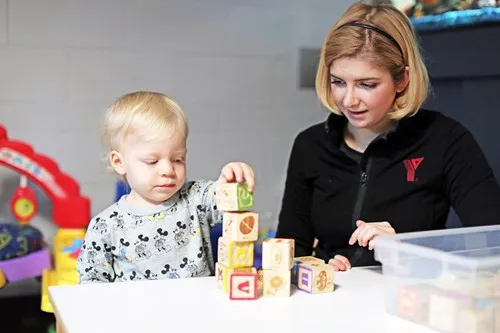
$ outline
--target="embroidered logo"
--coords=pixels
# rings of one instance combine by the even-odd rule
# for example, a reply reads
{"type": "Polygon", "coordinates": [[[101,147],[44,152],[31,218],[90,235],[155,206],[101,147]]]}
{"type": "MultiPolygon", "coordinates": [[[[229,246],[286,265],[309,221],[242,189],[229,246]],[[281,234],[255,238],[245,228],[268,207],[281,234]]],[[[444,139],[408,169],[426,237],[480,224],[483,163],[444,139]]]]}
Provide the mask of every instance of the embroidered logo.
{"type": "Polygon", "coordinates": [[[416,181],[415,173],[417,169],[424,159],[425,158],[421,157],[419,158],[415,158],[404,160],[404,165],[406,169],[407,173],[407,182],[411,183],[416,181]]]}

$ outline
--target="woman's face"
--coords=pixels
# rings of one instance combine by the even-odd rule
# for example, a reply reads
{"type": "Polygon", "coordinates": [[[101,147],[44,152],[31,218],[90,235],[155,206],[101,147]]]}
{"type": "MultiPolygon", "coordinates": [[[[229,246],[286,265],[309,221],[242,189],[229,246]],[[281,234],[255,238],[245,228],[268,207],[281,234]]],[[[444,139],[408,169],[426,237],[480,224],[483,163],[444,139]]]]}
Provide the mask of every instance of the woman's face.
{"type": "Polygon", "coordinates": [[[379,129],[389,123],[388,113],[392,110],[393,103],[395,99],[396,93],[402,91],[405,85],[401,85],[402,88],[396,86],[389,72],[386,70],[375,67],[369,62],[358,57],[351,57],[336,59],[330,68],[330,76],[331,88],[333,99],[340,112],[345,115],[352,127],[358,129],[379,129]]]}

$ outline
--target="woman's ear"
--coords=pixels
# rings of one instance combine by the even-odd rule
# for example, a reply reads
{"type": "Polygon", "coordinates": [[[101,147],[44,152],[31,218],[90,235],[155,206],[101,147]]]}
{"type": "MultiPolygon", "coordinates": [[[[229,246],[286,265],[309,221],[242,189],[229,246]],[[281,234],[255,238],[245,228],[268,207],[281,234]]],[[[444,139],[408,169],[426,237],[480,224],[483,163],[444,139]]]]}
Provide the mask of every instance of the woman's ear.
{"type": "Polygon", "coordinates": [[[404,75],[402,79],[402,80],[399,81],[396,86],[396,91],[398,94],[405,90],[409,82],[409,67],[407,66],[406,65],[404,75]]]}
{"type": "Polygon", "coordinates": [[[125,169],[123,161],[123,157],[121,153],[115,150],[112,150],[109,156],[109,161],[112,167],[119,175],[124,176],[125,174],[125,169]]]}

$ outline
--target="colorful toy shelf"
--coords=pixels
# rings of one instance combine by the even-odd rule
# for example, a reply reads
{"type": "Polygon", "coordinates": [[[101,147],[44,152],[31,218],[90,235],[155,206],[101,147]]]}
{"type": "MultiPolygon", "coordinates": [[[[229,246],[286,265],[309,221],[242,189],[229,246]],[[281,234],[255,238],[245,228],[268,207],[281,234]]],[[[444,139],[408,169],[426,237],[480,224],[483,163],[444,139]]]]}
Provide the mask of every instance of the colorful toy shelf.
{"type": "MultiPolygon", "coordinates": [[[[53,285],[76,284],[79,278],[76,269],[76,263],[90,218],[90,200],[81,194],[79,184],[69,175],[61,171],[58,165],[53,159],[34,151],[31,145],[24,142],[9,139],[6,128],[0,124],[0,164],[14,170],[40,187],[52,201],[53,223],[59,228],[54,239],[53,261],[47,248],[15,258],[7,260],[0,260],[0,285],[19,277],[14,272],[25,271],[32,275],[42,276],[42,294],[41,307],[43,311],[54,312],[48,296],[48,288],[53,285]],[[35,260],[38,266],[34,266],[35,260]]],[[[27,224],[29,220],[36,212],[36,198],[34,192],[24,184],[17,189],[13,197],[11,207],[20,223],[27,224]]],[[[4,238],[8,240],[8,235],[4,238]]]]}
{"type": "Polygon", "coordinates": [[[9,140],[5,127],[0,124],[0,163],[26,176],[44,190],[53,203],[53,221],[58,227],[65,228],[83,228],[87,226],[89,222],[90,212],[90,200],[80,194],[80,188],[78,183],[70,176],[60,170],[57,163],[52,159],[34,151],[30,145],[21,141],[9,140]]]}

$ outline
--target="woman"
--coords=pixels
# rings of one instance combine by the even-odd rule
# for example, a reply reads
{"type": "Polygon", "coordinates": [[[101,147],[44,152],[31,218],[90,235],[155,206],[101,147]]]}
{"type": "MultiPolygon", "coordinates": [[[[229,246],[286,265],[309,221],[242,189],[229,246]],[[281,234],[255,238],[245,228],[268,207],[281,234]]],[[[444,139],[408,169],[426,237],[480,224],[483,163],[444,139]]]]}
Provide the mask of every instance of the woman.
{"type": "Polygon", "coordinates": [[[332,264],[336,270],[345,270],[355,266],[376,265],[373,254],[373,239],[378,235],[444,228],[452,205],[464,226],[497,224],[500,219],[500,189],[482,151],[469,131],[456,121],[437,112],[422,109],[429,87],[429,80],[411,24],[403,13],[388,5],[371,5],[356,3],[350,7],[328,33],[322,48],[316,79],[316,92],[322,104],[332,112],[326,121],[304,130],[295,139],[290,157],[284,194],[276,237],[294,238],[296,243],[296,256],[312,255],[314,239],[318,241],[314,250],[317,256],[332,264]]]}

